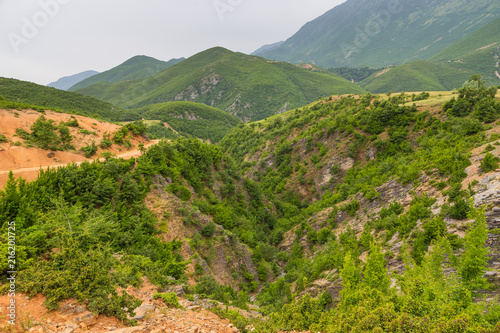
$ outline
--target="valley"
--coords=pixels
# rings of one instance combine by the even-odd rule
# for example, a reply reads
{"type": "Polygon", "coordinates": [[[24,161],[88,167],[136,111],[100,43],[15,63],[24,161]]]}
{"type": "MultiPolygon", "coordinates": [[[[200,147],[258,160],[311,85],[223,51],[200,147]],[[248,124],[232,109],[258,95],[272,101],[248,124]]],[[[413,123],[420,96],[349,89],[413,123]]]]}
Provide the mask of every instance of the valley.
{"type": "Polygon", "coordinates": [[[47,27],[38,38],[26,38],[25,49],[39,50],[4,58],[17,76],[35,80],[52,77],[47,85],[0,76],[0,329],[7,333],[500,333],[500,6],[497,0],[344,0],[290,34],[289,19],[315,12],[314,1],[303,8],[304,13],[292,13],[293,2],[277,9],[274,2],[266,2],[265,13],[258,21],[246,21],[253,11],[264,13],[254,2],[215,2],[212,14],[200,3],[195,11],[181,3],[135,4],[129,18],[120,12],[130,10],[126,1],[102,4],[114,15],[93,7],[89,26],[78,25],[78,32],[67,24],[76,9],[84,14],[85,2],[65,7],[64,14],[46,10],[60,7],[51,0],[36,12],[47,15],[47,27]],[[58,33],[58,44],[45,43],[58,33]],[[236,51],[258,49],[251,54],[236,51]]]}

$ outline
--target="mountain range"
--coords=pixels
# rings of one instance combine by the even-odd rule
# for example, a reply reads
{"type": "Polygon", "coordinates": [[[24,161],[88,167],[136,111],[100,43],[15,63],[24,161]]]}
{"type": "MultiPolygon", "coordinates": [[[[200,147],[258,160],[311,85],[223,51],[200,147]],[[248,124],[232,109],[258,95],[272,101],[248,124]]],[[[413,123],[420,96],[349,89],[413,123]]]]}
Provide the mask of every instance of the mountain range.
{"type": "Polygon", "coordinates": [[[297,33],[275,48],[259,51],[257,55],[270,59],[295,63],[308,62],[324,67],[353,66],[367,66],[382,67],[390,65],[396,65],[415,60],[427,60],[452,44],[500,16],[500,3],[495,0],[398,0],[394,1],[378,0],[349,0],[303,26],[297,33]]]}
{"type": "MultiPolygon", "coordinates": [[[[263,58],[230,51],[221,47],[217,47],[202,52],[143,80],[138,79],[112,83],[108,81],[101,81],[81,89],[75,88],[88,83],[84,81],[71,88],[71,90],[103,100],[128,109],[138,108],[153,104],[176,101],[185,101],[196,102],[219,108],[245,121],[262,119],[309,103],[321,96],[329,96],[333,94],[366,93],[364,89],[334,74],[314,72],[288,63],[271,61],[263,58]]],[[[87,80],[97,80],[102,73],[87,80]]]]}

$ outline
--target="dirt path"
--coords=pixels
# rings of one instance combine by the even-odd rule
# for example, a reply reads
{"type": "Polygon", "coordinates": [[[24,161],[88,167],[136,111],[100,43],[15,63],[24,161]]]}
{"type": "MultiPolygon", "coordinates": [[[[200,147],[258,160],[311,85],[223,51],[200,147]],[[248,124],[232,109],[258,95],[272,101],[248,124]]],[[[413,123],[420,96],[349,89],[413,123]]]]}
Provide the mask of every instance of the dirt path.
{"type": "MultiPolygon", "coordinates": [[[[4,187],[8,179],[8,175],[10,171],[17,177],[21,177],[29,181],[36,179],[40,170],[46,170],[50,168],[54,169],[60,167],[64,167],[69,164],[58,164],[56,165],[50,165],[35,167],[12,169],[13,170],[0,170],[0,188],[4,187]]],[[[116,154],[116,158],[129,159],[133,157],[139,157],[142,153],[137,149],[120,154],[116,154]]],[[[143,146],[147,148],[158,143],[160,140],[153,140],[143,146]]],[[[74,162],[79,166],[83,161],[74,162]]],[[[99,161],[104,161],[104,158],[100,158],[99,161]]],[[[86,161],[92,161],[92,159],[88,159],[84,161],[86,161]]]]}

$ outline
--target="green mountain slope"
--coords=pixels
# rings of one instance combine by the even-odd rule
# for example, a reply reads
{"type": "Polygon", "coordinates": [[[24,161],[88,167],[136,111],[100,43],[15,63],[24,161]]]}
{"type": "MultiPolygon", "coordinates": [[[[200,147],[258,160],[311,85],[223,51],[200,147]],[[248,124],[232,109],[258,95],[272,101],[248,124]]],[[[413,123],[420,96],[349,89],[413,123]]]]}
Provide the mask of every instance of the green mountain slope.
{"type": "Polygon", "coordinates": [[[387,68],[372,75],[359,84],[372,93],[386,93],[390,91],[395,92],[408,91],[406,92],[421,91],[445,91],[460,88],[466,80],[476,72],[465,70],[460,70],[448,64],[439,64],[421,60],[408,63],[391,68],[387,68]]]}
{"type": "MultiPolygon", "coordinates": [[[[169,102],[150,105],[139,109],[131,110],[127,114],[129,118],[124,120],[137,120],[142,118],[153,120],[160,120],[169,124],[169,126],[182,135],[187,136],[191,136],[203,139],[208,139],[214,142],[220,141],[230,129],[241,123],[239,119],[219,109],[202,104],[190,102],[169,102]]],[[[158,137],[163,137],[162,133],[170,134],[167,128],[161,123],[150,129],[150,133],[154,134],[158,137]]]]}
{"type": "Polygon", "coordinates": [[[93,76],[76,84],[69,89],[71,91],[75,91],[100,82],[116,83],[131,80],[135,80],[144,79],[154,75],[161,71],[182,61],[185,58],[173,59],[167,62],[161,61],[151,57],[143,56],[136,56],[115,67],[102,73],[93,76]]]}
{"type": "Polygon", "coordinates": [[[475,74],[481,75],[487,86],[498,86],[500,83],[500,77],[496,74],[500,69],[497,67],[500,56],[500,49],[496,46],[489,47],[469,54],[457,60],[442,62],[416,61],[379,71],[366,79],[360,82],[360,86],[373,93],[385,93],[389,91],[397,92],[404,91],[434,91],[452,90],[460,88],[469,77],[475,74]]]}
{"type": "Polygon", "coordinates": [[[318,18],[305,25],[282,45],[268,52],[259,53],[259,55],[271,59],[293,62],[313,62],[323,67],[356,66],[362,65],[380,67],[399,64],[414,60],[427,59],[440,52],[445,48],[500,16],[500,2],[493,0],[416,0],[384,1],[350,0],[334,8],[318,18]]]}
{"type": "Polygon", "coordinates": [[[105,119],[112,120],[117,119],[122,110],[109,103],[104,102],[95,98],[77,93],[65,91],[50,87],[44,86],[29,82],[5,78],[0,78],[0,95],[10,101],[20,102],[63,111],[69,113],[78,113],[89,116],[98,116],[105,119]]]}
{"type": "Polygon", "coordinates": [[[260,119],[312,102],[321,96],[329,96],[333,94],[362,93],[366,91],[344,79],[332,74],[317,73],[286,63],[269,61],[259,57],[237,53],[218,47],[202,52],[143,81],[121,82],[116,84],[102,83],[78,90],[81,93],[90,95],[123,107],[132,108],[142,107],[152,104],[174,101],[188,101],[201,103],[222,109],[245,121],[260,119]]]}
{"type": "Polygon", "coordinates": [[[472,55],[486,49],[500,46],[500,17],[485,26],[473,32],[445,49],[431,58],[430,59],[431,61],[442,62],[452,60],[458,60],[472,55]]]}

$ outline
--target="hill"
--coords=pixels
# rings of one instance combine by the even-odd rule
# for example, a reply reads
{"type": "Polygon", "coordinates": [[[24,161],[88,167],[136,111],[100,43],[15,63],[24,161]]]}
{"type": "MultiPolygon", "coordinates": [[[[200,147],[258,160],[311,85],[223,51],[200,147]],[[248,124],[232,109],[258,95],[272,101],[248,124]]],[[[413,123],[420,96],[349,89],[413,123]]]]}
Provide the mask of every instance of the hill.
{"type": "Polygon", "coordinates": [[[132,157],[140,154],[136,147],[140,144],[149,145],[148,140],[141,136],[128,131],[120,126],[91,118],[46,110],[20,109],[4,109],[0,102],[0,188],[6,184],[9,170],[13,170],[16,177],[22,177],[28,180],[36,179],[42,167],[50,167],[63,166],[70,163],[81,163],[101,156],[116,155],[132,157]],[[117,138],[126,130],[128,134],[120,140],[117,138]]]}
{"type": "Polygon", "coordinates": [[[72,92],[65,91],[28,82],[14,79],[0,78],[0,96],[13,103],[24,103],[28,105],[35,105],[42,108],[54,109],[68,113],[77,113],[94,117],[100,117],[108,120],[117,119],[122,110],[109,103],[101,101],[95,98],[72,92]]]}
{"type": "Polygon", "coordinates": [[[131,82],[123,82],[115,84],[100,83],[77,91],[115,104],[122,107],[133,108],[143,107],[152,104],[175,101],[187,101],[201,103],[221,109],[245,121],[260,119],[309,103],[321,96],[328,96],[333,94],[364,93],[363,89],[342,78],[332,74],[316,73],[287,63],[273,62],[259,57],[236,53],[219,47],[202,52],[143,81],[131,82]]]}
{"type": "Polygon", "coordinates": [[[49,87],[53,87],[62,90],[67,90],[73,86],[74,85],[88,78],[97,74],[99,74],[99,72],[90,70],[91,71],[86,71],[81,73],[70,76],[63,77],[58,80],[47,85],[49,87]]]}
{"type": "Polygon", "coordinates": [[[230,129],[241,123],[239,119],[219,109],[202,104],[190,102],[169,102],[165,103],[153,104],[139,109],[131,110],[127,114],[128,118],[123,120],[138,120],[142,118],[152,120],[161,120],[161,122],[149,128],[149,133],[159,138],[172,136],[172,132],[162,124],[165,123],[178,134],[185,136],[190,136],[214,142],[220,141],[230,129]]]}
{"type": "Polygon", "coordinates": [[[307,24],[280,46],[271,50],[258,53],[261,57],[295,63],[300,62],[314,63],[322,67],[359,66],[384,67],[390,65],[396,65],[415,60],[427,60],[460,39],[484,26],[500,16],[500,4],[494,0],[475,0],[466,2],[461,0],[403,0],[395,2],[355,0],[349,0],[307,24]]]}
{"type": "Polygon", "coordinates": [[[151,57],[143,56],[136,56],[109,70],[89,78],[73,85],[69,90],[74,91],[81,89],[100,82],[115,83],[131,80],[138,80],[147,78],[156,74],[161,71],[182,61],[185,58],[173,59],[167,62],[161,61],[151,57]]]}
{"type": "Polygon", "coordinates": [[[409,63],[381,70],[360,82],[360,85],[370,92],[375,93],[399,92],[404,91],[408,92],[421,91],[447,91],[457,89],[461,87],[467,79],[475,73],[474,71],[465,69],[459,69],[449,64],[442,64],[425,61],[414,61],[409,63]]]}

